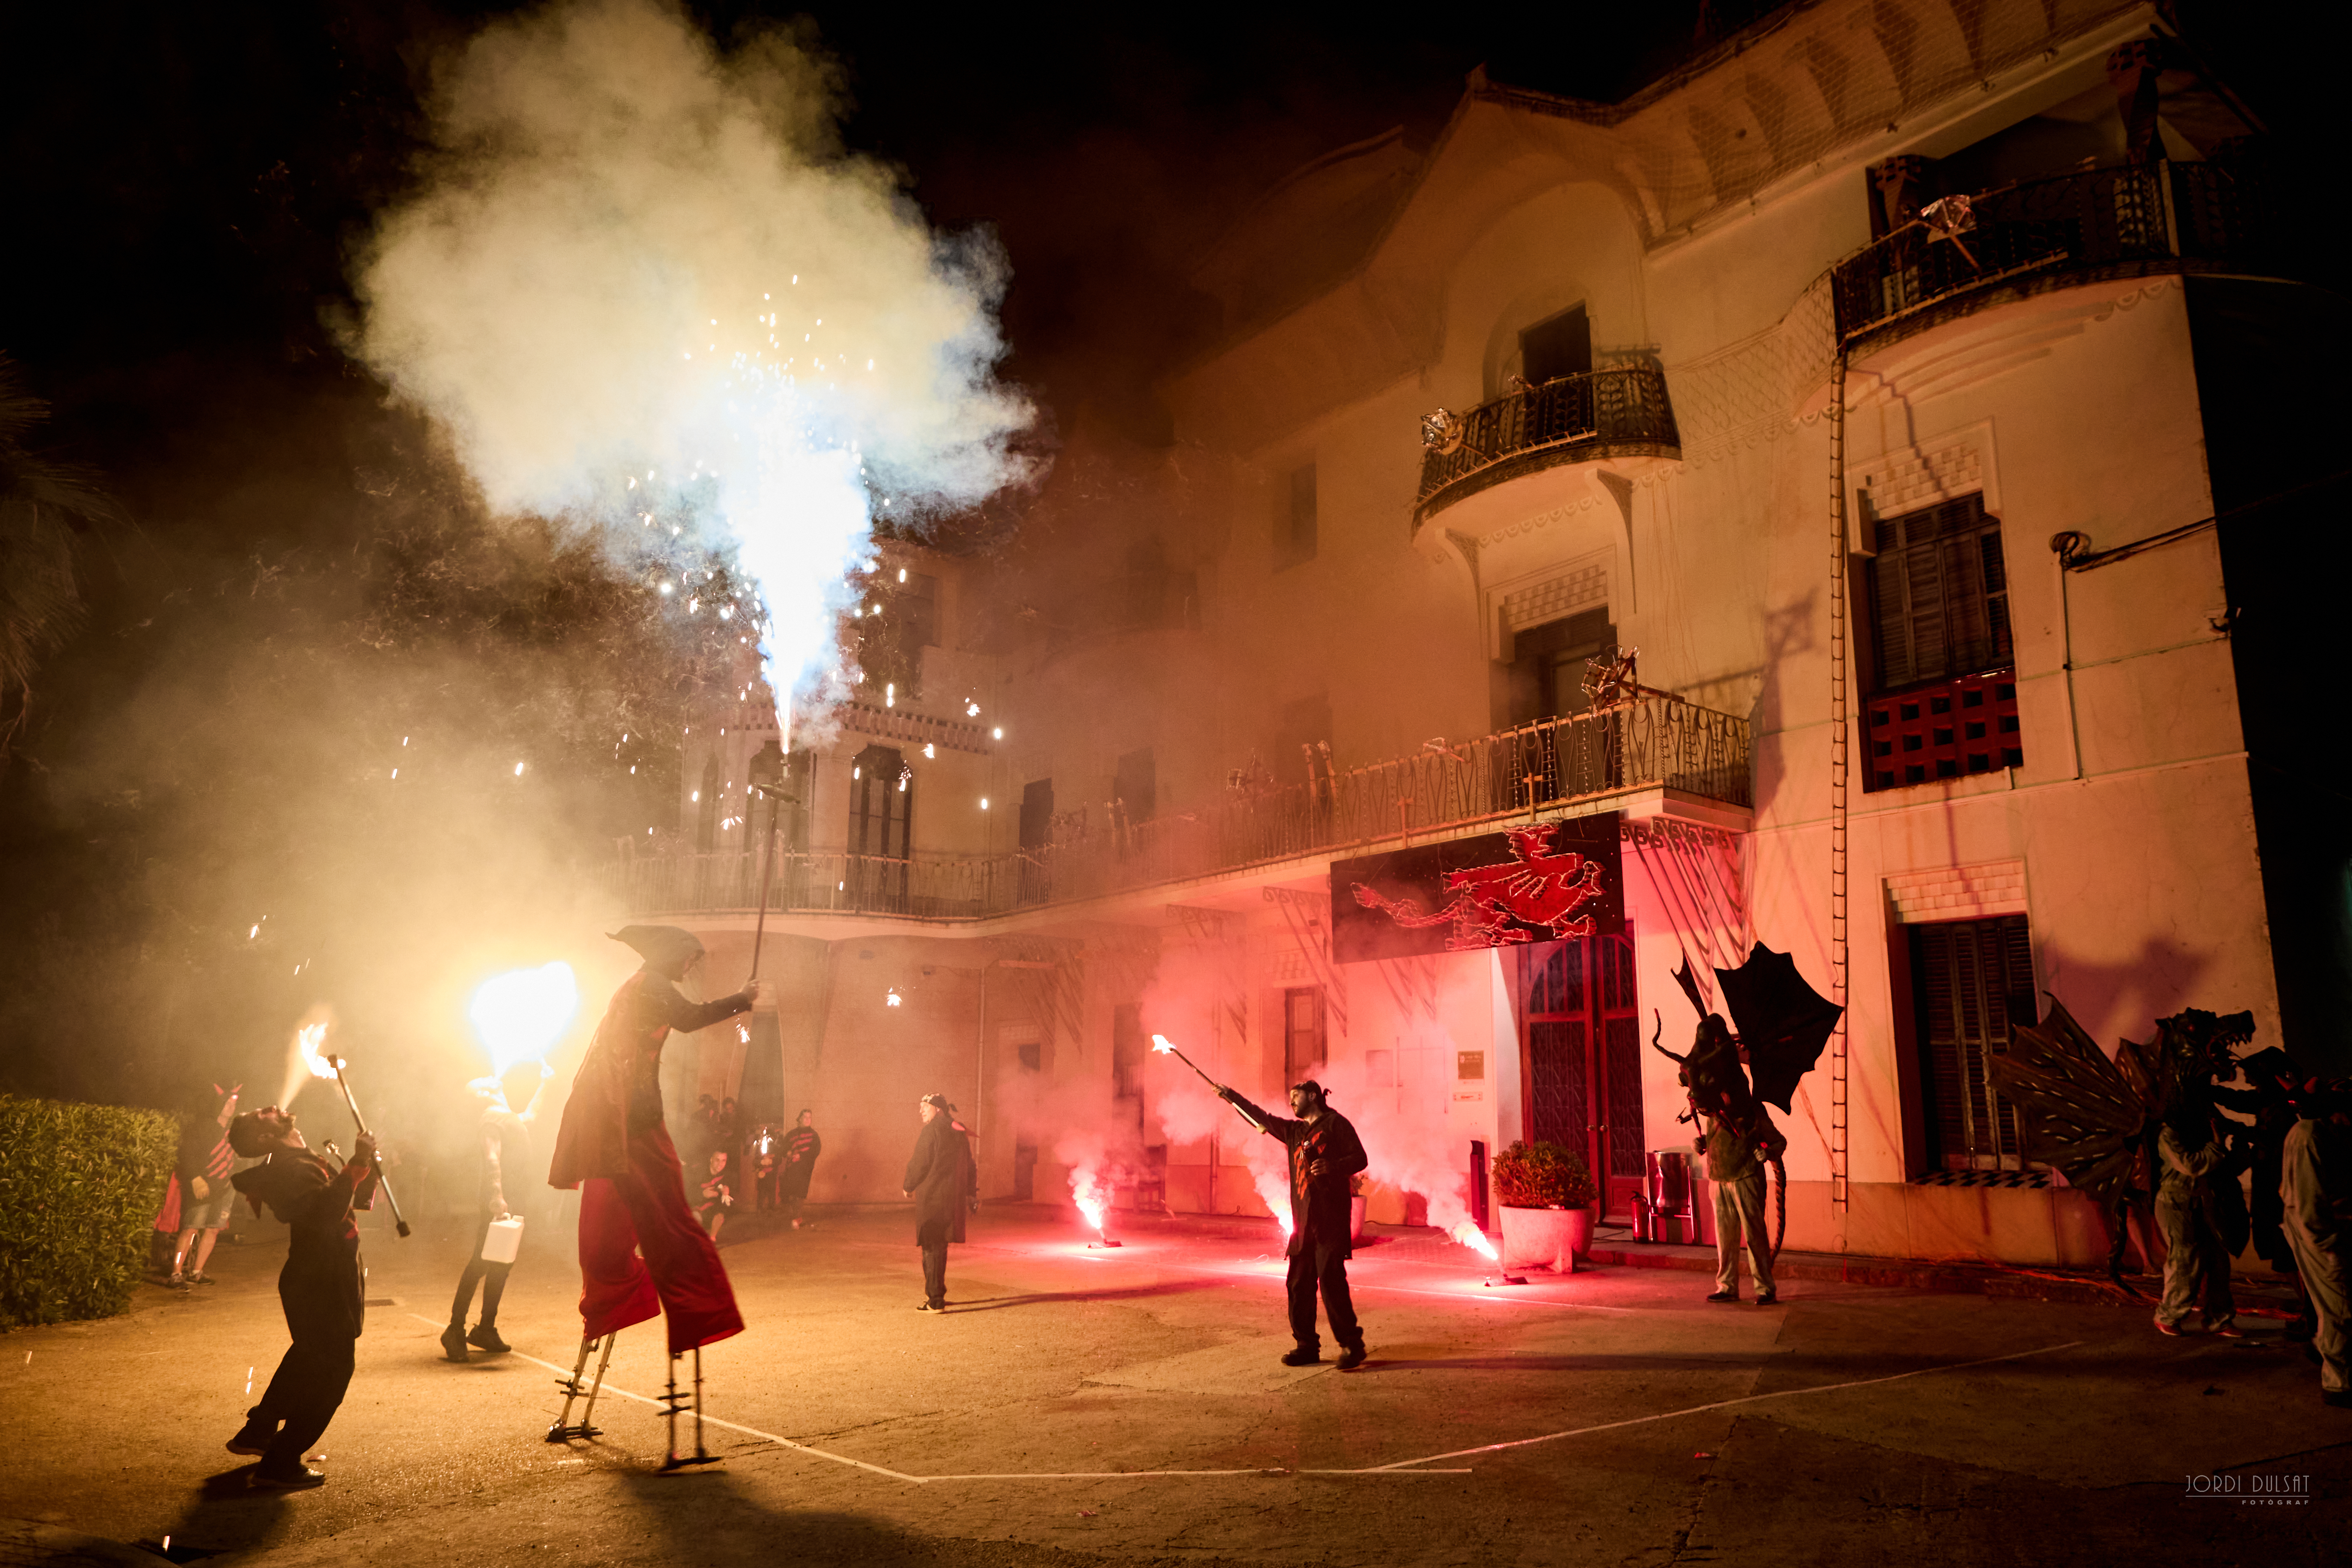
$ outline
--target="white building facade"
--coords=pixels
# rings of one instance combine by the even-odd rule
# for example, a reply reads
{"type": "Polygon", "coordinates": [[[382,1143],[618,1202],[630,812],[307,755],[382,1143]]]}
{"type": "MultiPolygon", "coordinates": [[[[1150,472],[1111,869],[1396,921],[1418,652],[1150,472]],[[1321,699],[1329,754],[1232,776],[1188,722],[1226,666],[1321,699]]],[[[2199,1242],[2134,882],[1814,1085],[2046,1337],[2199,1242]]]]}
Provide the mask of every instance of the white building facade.
{"type": "MultiPolygon", "coordinates": [[[[2242,705],[2228,522],[2211,400],[2214,334],[2304,308],[2267,230],[2257,130],[2146,5],[1835,1],[1779,12],[1621,106],[1577,104],[1475,78],[1441,138],[1420,153],[1391,136],[1333,154],[1276,187],[1202,267],[1226,332],[1163,385],[1175,448],[1102,459],[1135,479],[1095,515],[1085,572],[887,547],[877,583],[930,583],[911,686],[800,740],[764,922],[743,844],[615,874],[631,909],[703,930],[722,981],[758,923],[793,967],[775,1034],[705,1054],[710,1082],[762,1082],[844,1131],[825,1199],[888,1198],[914,1094],[969,1088],[988,1196],[1060,1197],[1066,1166],[1108,1162],[1136,1202],[1203,1212],[1263,1212],[1247,1129],[1201,1122],[1181,1068],[1145,1050],[1154,1032],[1254,1095],[1313,1071],[1366,1131],[1375,1219],[1485,1215],[1484,1158],[1537,1136],[1585,1154],[1606,1216],[1630,1216],[1654,1152],[1689,1148],[1672,1062],[1697,1021],[1674,974],[1731,966],[1761,942],[1846,1010],[1787,1116],[1790,1247],[1860,1255],[2089,1264],[2107,1249],[2089,1204],[2034,1163],[1985,1062],[2053,994],[2107,1047],[2187,1006],[2254,1013],[2257,1046],[2281,1038],[2282,811],[2263,805],[2242,705]],[[1494,835],[1559,821],[1592,846],[1613,887],[1594,935],[1365,955],[1350,877],[1416,850],[1507,858],[1494,835]]],[[[688,759],[688,785],[749,778],[773,716],[688,759]]]]}

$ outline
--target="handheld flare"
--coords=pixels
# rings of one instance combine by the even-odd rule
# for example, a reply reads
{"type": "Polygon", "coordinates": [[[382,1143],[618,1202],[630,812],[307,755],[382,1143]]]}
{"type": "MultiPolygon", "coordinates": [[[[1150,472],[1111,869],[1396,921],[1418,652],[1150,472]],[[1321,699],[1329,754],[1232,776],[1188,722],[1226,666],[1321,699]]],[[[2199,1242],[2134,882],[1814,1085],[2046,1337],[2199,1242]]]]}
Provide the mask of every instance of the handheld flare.
{"type": "MultiPolygon", "coordinates": [[[[1171,1054],[1192,1069],[1222,1096],[1223,1089],[1164,1036],[1155,1033],[1152,1037],[1152,1051],[1156,1054],[1171,1054]]],[[[1236,1113],[1261,1133],[1265,1128],[1235,1105],[1236,1113]]]]}

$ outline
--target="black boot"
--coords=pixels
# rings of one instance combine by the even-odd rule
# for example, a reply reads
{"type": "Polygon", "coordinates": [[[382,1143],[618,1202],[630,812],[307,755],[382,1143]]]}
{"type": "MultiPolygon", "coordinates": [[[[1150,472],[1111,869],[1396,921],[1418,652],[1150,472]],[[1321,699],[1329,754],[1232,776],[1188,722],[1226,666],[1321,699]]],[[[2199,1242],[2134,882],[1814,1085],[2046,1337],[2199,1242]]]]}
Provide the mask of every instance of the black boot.
{"type": "Polygon", "coordinates": [[[278,1421],[253,1415],[226,1445],[227,1451],[237,1455],[258,1458],[266,1453],[271,1441],[278,1436],[278,1421]]]}
{"type": "Polygon", "coordinates": [[[499,1334],[493,1323],[486,1321],[477,1325],[466,1338],[466,1342],[490,1353],[505,1353],[512,1349],[499,1334]]]}
{"type": "Polygon", "coordinates": [[[451,1322],[439,1338],[446,1357],[451,1362],[464,1363],[469,1361],[467,1334],[460,1322],[451,1322]]]}

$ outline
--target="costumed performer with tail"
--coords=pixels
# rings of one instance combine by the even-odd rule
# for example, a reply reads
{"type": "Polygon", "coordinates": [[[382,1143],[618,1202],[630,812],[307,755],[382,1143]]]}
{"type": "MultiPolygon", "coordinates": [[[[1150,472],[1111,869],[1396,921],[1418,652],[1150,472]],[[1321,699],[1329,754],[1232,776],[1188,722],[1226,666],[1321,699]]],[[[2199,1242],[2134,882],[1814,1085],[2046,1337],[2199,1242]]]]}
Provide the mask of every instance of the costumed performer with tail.
{"type": "Polygon", "coordinates": [[[547,1435],[551,1442],[596,1435],[588,1423],[604,1364],[600,1362],[595,1383],[583,1389],[579,1373],[600,1339],[608,1363],[613,1336],[628,1326],[665,1314],[672,1368],[667,1403],[673,1428],[669,1468],[707,1458],[698,1439],[696,1456],[680,1458],[675,1442],[677,1357],[696,1353],[696,1413],[699,1428],[699,1349],[742,1331],[743,1323],[715,1245],[687,1205],[682,1166],[664,1121],[658,1072],[663,1047],[671,1030],[696,1031],[751,1009],[765,992],[760,981],[710,1003],[689,1002],[676,989],[705,956],[701,941],[677,926],[629,926],[611,935],[637,952],[646,962],[614,994],[562,1113],[549,1179],[554,1188],[582,1190],[579,1226],[583,1336],[562,1415],[547,1435]],[[569,1423],[572,1397],[585,1392],[590,1403],[580,1425],[569,1423]]]}

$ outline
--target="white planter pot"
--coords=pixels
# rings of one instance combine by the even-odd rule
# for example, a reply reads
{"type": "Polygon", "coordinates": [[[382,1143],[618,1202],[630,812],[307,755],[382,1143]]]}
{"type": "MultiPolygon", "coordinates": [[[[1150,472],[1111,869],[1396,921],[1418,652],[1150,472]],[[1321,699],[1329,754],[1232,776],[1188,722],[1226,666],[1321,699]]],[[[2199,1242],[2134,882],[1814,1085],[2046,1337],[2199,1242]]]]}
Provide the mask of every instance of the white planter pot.
{"type": "Polygon", "coordinates": [[[1549,1267],[1562,1273],[1572,1272],[1576,1256],[1589,1256],[1594,1215],[1592,1208],[1524,1208],[1502,1206],[1502,1267],[1549,1267]]]}

